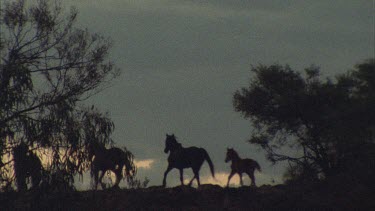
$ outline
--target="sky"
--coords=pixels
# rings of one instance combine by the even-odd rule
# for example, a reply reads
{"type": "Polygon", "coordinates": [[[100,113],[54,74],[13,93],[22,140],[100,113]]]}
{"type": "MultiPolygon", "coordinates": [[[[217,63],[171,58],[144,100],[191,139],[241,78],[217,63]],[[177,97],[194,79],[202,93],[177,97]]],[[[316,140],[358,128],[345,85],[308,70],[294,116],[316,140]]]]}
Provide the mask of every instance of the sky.
{"type": "MultiPolygon", "coordinates": [[[[113,81],[112,86],[88,100],[86,104],[94,104],[104,112],[108,112],[116,126],[113,136],[117,146],[125,146],[135,155],[139,169],[138,178],[148,177],[150,181],[149,185],[161,185],[164,172],[167,166],[167,154],[163,153],[166,134],[174,133],[183,147],[196,146],[205,148],[213,161],[217,175],[216,180],[210,178],[207,162],[202,166],[201,173],[202,183],[226,184],[227,176],[230,170],[230,164],[224,162],[227,147],[233,147],[244,158],[256,159],[262,167],[262,173],[255,173],[258,185],[281,183],[285,164],[273,165],[265,159],[264,151],[246,142],[252,133],[251,123],[233,110],[232,99],[233,93],[238,89],[247,86],[251,78],[250,69],[252,65],[288,64],[294,69],[300,71],[312,65],[320,66],[323,77],[332,77],[336,74],[344,73],[363,60],[374,57],[374,4],[374,0],[342,0],[338,1],[316,0],[295,1],[285,0],[131,0],[69,0],[64,2],[66,9],[73,5],[79,12],[77,27],[86,28],[91,32],[101,34],[112,39],[113,43],[110,58],[121,71],[121,75],[113,81]]],[[[173,170],[168,174],[167,185],[174,186],[179,184],[178,170],[173,170]]],[[[185,180],[192,177],[191,169],[185,171],[185,180]]],[[[232,178],[234,185],[238,184],[238,176],[232,178]]],[[[249,184],[249,179],[245,178],[245,183],[249,184]]]]}

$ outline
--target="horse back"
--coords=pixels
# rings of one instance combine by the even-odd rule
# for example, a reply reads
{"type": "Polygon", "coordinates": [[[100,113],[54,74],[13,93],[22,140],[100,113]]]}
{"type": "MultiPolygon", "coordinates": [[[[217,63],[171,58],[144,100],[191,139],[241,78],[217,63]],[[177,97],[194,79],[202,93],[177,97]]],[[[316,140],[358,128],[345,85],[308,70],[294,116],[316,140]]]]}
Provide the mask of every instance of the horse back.
{"type": "Polygon", "coordinates": [[[190,159],[204,159],[205,153],[206,153],[205,149],[198,147],[197,147],[191,146],[193,147],[182,148],[182,150],[181,154],[186,157],[190,159]]]}
{"type": "Polygon", "coordinates": [[[169,164],[177,168],[188,168],[196,164],[201,163],[204,161],[205,157],[205,150],[202,148],[191,146],[193,147],[182,148],[173,152],[171,152],[168,158],[168,160],[169,164]]]}
{"type": "Polygon", "coordinates": [[[231,168],[237,172],[241,173],[245,172],[249,172],[249,173],[254,171],[259,166],[255,160],[248,158],[244,158],[246,159],[241,159],[236,163],[233,162],[231,166],[231,168]]]}
{"type": "Polygon", "coordinates": [[[114,169],[116,168],[116,165],[120,165],[120,166],[124,164],[126,157],[125,152],[118,148],[114,147],[113,148],[107,149],[105,149],[99,153],[97,153],[95,158],[92,164],[95,168],[97,168],[101,170],[114,169]]]}
{"type": "Polygon", "coordinates": [[[106,155],[107,159],[108,159],[117,164],[120,163],[124,163],[125,159],[126,159],[126,155],[124,151],[119,148],[115,147],[108,149],[106,155]]]}

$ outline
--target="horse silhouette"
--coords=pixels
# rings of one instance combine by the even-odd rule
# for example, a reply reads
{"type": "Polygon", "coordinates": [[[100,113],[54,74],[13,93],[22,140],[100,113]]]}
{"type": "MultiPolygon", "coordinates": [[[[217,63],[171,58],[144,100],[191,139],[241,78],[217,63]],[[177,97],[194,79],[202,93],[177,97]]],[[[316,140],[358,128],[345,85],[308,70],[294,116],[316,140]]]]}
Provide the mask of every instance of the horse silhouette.
{"type": "Polygon", "coordinates": [[[14,167],[15,176],[16,184],[18,191],[27,191],[27,180],[30,176],[31,180],[31,189],[34,189],[38,187],[41,181],[43,168],[40,159],[33,152],[29,150],[27,145],[23,142],[17,146],[13,149],[14,167]]]}
{"type": "Polygon", "coordinates": [[[91,161],[91,176],[94,180],[94,189],[97,189],[98,184],[101,184],[102,189],[105,189],[106,187],[102,180],[104,176],[107,171],[111,171],[115,174],[116,178],[115,184],[111,188],[119,188],[119,184],[123,176],[123,169],[125,165],[125,169],[126,177],[131,177],[135,175],[136,171],[135,167],[132,161],[133,155],[129,151],[125,151],[119,148],[115,147],[108,149],[107,150],[103,144],[95,143],[89,143],[89,157],[91,161]]]}
{"type": "Polygon", "coordinates": [[[167,174],[174,168],[178,169],[180,173],[180,177],[181,185],[184,185],[183,180],[183,168],[192,168],[194,176],[189,183],[190,187],[194,179],[198,180],[197,181],[199,187],[200,185],[199,171],[205,159],[208,163],[211,171],[211,173],[214,178],[214,167],[212,162],[206,150],[202,148],[195,147],[191,147],[185,148],[179,143],[178,143],[174,134],[170,135],[166,134],[165,147],[164,153],[170,152],[168,159],[168,165],[167,169],[164,174],[163,182],[163,186],[166,187],[166,182],[167,174]]]}
{"type": "Polygon", "coordinates": [[[240,178],[240,183],[242,187],[243,185],[242,174],[245,173],[250,177],[251,181],[251,186],[256,186],[255,181],[254,171],[256,170],[261,171],[261,167],[260,166],[255,160],[249,159],[241,159],[237,152],[232,148],[227,148],[227,150],[225,162],[227,162],[232,161],[231,168],[231,172],[229,176],[228,177],[227,187],[229,187],[229,183],[234,174],[239,174],[240,178]]]}

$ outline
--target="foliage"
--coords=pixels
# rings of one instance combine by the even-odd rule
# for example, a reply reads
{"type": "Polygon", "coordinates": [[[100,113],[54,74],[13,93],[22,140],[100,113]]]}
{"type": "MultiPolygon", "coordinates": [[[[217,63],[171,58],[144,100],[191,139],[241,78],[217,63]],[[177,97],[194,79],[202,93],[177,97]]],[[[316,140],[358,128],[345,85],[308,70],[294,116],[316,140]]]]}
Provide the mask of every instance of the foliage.
{"type": "MultiPolygon", "coordinates": [[[[65,171],[71,175],[82,172],[88,167],[87,142],[96,141],[106,144],[112,143],[110,135],[115,127],[107,114],[103,114],[93,107],[88,108],[81,102],[105,88],[119,73],[110,60],[107,59],[111,43],[108,39],[96,34],[89,33],[86,29],[80,29],[75,27],[78,12],[73,8],[67,12],[62,8],[61,1],[40,0],[36,1],[15,0],[9,1],[1,0],[0,27],[0,59],[0,159],[3,163],[5,155],[9,155],[13,147],[24,141],[31,150],[46,149],[53,155],[47,171],[52,172],[65,171]]],[[[0,171],[4,173],[6,165],[2,164],[0,171]]]]}
{"type": "Polygon", "coordinates": [[[128,180],[128,187],[131,188],[136,189],[143,188],[147,188],[148,185],[150,181],[146,176],[142,182],[141,180],[136,178],[131,178],[133,179],[128,180]]]}
{"type": "Polygon", "coordinates": [[[369,160],[375,151],[365,152],[363,146],[371,146],[364,148],[369,149],[375,145],[375,86],[375,59],[370,59],[356,66],[345,74],[338,75],[335,80],[327,79],[322,81],[318,67],[312,67],[305,69],[305,75],[295,71],[288,66],[273,65],[253,67],[251,71],[254,75],[249,86],[235,92],[233,99],[235,110],[242,113],[244,117],[251,120],[255,129],[249,142],[259,146],[266,151],[267,158],[274,163],[287,160],[291,166],[290,172],[310,172],[307,174],[316,178],[320,176],[329,177],[353,169],[359,168],[359,164],[354,164],[355,159],[365,158],[361,165],[367,166],[361,170],[373,166],[373,158],[369,160]]]}
{"type": "Polygon", "coordinates": [[[44,171],[43,179],[40,190],[41,190],[45,192],[52,192],[57,191],[61,192],[74,191],[76,190],[74,186],[74,179],[71,173],[68,172],[63,170],[59,170],[55,172],[52,172],[44,171]]]}

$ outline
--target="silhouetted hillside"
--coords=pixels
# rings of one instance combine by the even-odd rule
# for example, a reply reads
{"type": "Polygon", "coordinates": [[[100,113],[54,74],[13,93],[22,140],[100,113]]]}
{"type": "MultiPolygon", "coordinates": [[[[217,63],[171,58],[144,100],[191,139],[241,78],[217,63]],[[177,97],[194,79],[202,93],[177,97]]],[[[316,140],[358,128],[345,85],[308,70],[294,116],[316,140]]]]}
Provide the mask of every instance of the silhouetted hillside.
{"type": "Polygon", "coordinates": [[[18,193],[4,193],[0,194],[0,202],[1,210],[112,210],[207,210],[375,210],[375,190],[364,186],[357,186],[353,187],[345,186],[329,186],[321,184],[307,187],[289,186],[282,185],[274,186],[262,186],[258,188],[243,187],[239,188],[224,188],[213,185],[203,185],[198,189],[187,187],[164,188],[158,187],[152,187],[145,189],[130,189],[98,191],[41,193],[36,192],[18,193]]]}

